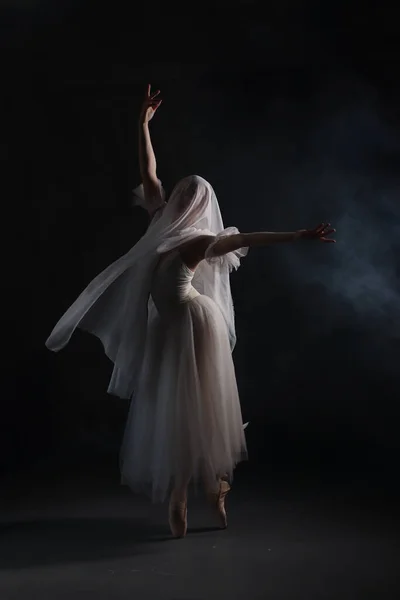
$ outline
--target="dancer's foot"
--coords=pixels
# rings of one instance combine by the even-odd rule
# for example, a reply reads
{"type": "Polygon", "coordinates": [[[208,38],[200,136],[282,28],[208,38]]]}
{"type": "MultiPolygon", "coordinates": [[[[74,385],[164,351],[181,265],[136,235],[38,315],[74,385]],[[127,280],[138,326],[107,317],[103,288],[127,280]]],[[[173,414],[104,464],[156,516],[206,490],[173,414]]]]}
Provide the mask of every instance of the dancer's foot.
{"type": "Polygon", "coordinates": [[[208,494],[210,501],[214,506],[217,512],[220,523],[220,527],[223,529],[227,528],[227,515],[225,505],[226,494],[227,495],[231,488],[228,482],[223,479],[219,479],[219,491],[208,494]]]}
{"type": "Polygon", "coordinates": [[[186,536],[187,530],[187,498],[182,499],[182,495],[179,499],[173,492],[171,495],[169,506],[169,523],[172,534],[175,538],[181,538],[186,536]]]}

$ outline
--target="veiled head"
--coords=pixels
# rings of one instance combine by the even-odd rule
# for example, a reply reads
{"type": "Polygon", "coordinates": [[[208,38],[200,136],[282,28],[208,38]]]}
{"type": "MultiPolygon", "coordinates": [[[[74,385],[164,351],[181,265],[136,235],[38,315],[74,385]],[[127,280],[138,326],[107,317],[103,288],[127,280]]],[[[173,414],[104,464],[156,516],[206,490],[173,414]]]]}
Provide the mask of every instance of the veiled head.
{"type": "Polygon", "coordinates": [[[185,218],[185,222],[189,217],[196,220],[200,214],[205,212],[212,201],[214,195],[212,187],[206,180],[199,176],[195,175],[191,175],[179,181],[174,188],[170,196],[167,209],[169,213],[177,219],[181,217],[185,218]]]}

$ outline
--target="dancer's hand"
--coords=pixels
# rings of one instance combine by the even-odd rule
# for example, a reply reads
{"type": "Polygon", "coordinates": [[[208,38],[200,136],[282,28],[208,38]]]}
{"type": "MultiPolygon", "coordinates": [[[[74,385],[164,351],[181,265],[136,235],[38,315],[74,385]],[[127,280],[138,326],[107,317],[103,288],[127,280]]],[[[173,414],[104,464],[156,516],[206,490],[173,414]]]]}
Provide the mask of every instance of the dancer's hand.
{"type": "Polygon", "coordinates": [[[318,240],[322,242],[329,243],[334,243],[337,241],[333,239],[326,236],[336,232],[336,230],[332,228],[330,223],[322,223],[314,229],[310,230],[301,230],[297,232],[299,234],[299,238],[303,239],[314,240],[318,240]]]}
{"type": "Polygon", "coordinates": [[[151,93],[151,86],[152,85],[148,84],[147,89],[140,113],[140,123],[143,124],[148,123],[153,117],[156,111],[162,103],[162,100],[157,98],[161,90],[151,93]]]}

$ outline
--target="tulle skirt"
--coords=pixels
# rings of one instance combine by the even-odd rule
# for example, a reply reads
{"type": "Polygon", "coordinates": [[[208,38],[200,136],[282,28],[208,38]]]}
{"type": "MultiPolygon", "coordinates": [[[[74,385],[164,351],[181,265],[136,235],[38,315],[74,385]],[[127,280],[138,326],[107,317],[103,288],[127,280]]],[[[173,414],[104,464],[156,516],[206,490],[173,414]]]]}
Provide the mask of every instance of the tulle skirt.
{"type": "Polygon", "coordinates": [[[237,463],[247,458],[247,452],[237,385],[226,323],[220,310],[213,300],[206,296],[199,295],[181,306],[177,314],[167,320],[157,315],[149,327],[142,369],[138,387],[132,399],[120,454],[122,483],[128,485],[133,491],[144,492],[155,502],[164,502],[172,486],[185,484],[190,481],[196,485],[200,483],[209,491],[216,491],[219,476],[227,476],[231,481],[234,468],[237,463]]]}

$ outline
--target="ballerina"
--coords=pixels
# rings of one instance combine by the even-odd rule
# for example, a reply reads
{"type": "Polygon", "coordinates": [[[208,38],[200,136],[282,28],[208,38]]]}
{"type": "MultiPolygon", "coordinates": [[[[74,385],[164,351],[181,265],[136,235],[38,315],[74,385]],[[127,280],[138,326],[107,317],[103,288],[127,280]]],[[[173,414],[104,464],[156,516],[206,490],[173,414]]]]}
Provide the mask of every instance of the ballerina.
{"type": "Polygon", "coordinates": [[[173,537],[185,537],[187,530],[187,494],[189,482],[202,483],[216,511],[222,529],[227,526],[225,499],[230,487],[235,466],[248,457],[232,354],[236,341],[233,304],[230,286],[230,272],[237,268],[250,247],[300,240],[335,241],[328,237],[335,230],[324,222],[315,229],[281,233],[267,232],[241,233],[234,227],[225,229],[214,190],[206,180],[198,176],[185,177],[175,186],[167,203],[161,183],[157,176],[156,160],[151,141],[149,123],[160,105],[159,91],[153,93],[148,85],[139,118],[139,158],[142,183],[134,192],[135,202],[148,210],[151,221],[145,235],[123,256],[108,267],[90,283],[56,325],[46,342],[48,348],[56,352],[66,345],[76,327],[89,331],[102,341],[105,352],[114,364],[108,392],[131,401],[120,453],[121,482],[135,491],[145,491],[155,503],[169,497],[169,523],[173,537]]]}

